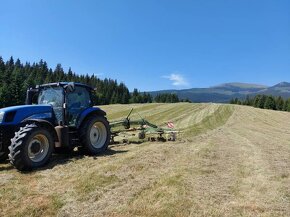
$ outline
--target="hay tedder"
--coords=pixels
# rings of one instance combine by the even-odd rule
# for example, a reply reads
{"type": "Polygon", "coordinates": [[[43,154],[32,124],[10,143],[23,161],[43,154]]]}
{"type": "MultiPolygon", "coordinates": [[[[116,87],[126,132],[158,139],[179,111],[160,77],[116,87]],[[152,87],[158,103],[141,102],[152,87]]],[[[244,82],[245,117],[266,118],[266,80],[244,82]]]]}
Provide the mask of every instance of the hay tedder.
{"type": "Polygon", "coordinates": [[[95,155],[99,153],[103,153],[114,138],[122,133],[128,132],[139,131],[139,139],[145,139],[146,135],[151,140],[155,140],[153,134],[158,135],[156,139],[161,141],[165,141],[164,135],[170,135],[168,140],[175,140],[175,133],[172,129],[166,129],[160,128],[143,119],[131,121],[130,116],[133,110],[129,114],[125,119],[109,123],[106,117],[106,112],[97,107],[93,107],[92,96],[93,88],[83,84],[70,82],[59,82],[40,85],[27,90],[26,105],[13,106],[0,109],[0,162],[6,161],[9,157],[10,162],[19,170],[30,170],[36,168],[41,167],[47,163],[51,157],[52,153],[68,153],[75,148],[88,155],[95,155]],[[125,128],[112,131],[110,129],[120,128],[120,126],[125,128]],[[136,128],[132,128],[131,125],[140,125],[136,128]]]}
{"type": "Polygon", "coordinates": [[[161,142],[170,141],[175,141],[176,139],[176,135],[179,131],[174,130],[174,124],[171,122],[164,123],[168,126],[166,128],[162,128],[157,126],[158,125],[153,124],[146,120],[137,112],[139,119],[133,120],[132,121],[130,117],[133,111],[133,107],[125,119],[118,120],[110,122],[111,132],[111,143],[115,143],[115,137],[123,137],[122,141],[125,143],[129,142],[130,137],[134,137],[137,133],[138,135],[138,139],[141,140],[148,139],[148,141],[163,141],[161,142]]]}

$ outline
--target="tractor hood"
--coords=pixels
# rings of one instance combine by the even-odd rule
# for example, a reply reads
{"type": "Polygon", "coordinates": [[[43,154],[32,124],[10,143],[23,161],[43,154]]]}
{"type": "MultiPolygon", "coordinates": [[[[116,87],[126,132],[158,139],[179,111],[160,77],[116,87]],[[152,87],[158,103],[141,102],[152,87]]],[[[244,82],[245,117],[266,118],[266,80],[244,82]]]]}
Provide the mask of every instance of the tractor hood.
{"type": "Polygon", "coordinates": [[[52,116],[52,106],[50,105],[22,105],[20,106],[16,106],[8,107],[0,109],[0,123],[5,124],[18,124],[24,120],[30,118],[28,119],[38,118],[45,119],[49,117],[51,118],[52,116]]]}

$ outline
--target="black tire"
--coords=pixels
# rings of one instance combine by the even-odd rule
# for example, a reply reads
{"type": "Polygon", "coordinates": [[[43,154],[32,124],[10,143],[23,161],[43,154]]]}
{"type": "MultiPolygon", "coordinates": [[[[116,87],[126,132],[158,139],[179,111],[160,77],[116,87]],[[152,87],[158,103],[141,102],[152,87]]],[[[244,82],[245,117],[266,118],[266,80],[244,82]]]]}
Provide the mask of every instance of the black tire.
{"type": "Polygon", "coordinates": [[[109,122],[107,120],[104,116],[89,116],[84,122],[81,127],[80,131],[82,147],[81,149],[87,154],[90,155],[96,155],[96,154],[104,152],[107,148],[110,142],[111,135],[110,130],[109,122]]]}
{"type": "Polygon", "coordinates": [[[0,163],[1,163],[5,162],[8,158],[9,151],[8,148],[7,144],[5,144],[4,141],[1,145],[0,143],[0,163]]]}
{"type": "Polygon", "coordinates": [[[0,144],[0,163],[1,163],[5,162],[8,158],[8,156],[9,152],[8,147],[4,147],[4,145],[1,146],[0,144]]]}
{"type": "Polygon", "coordinates": [[[145,139],[146,135],[144,131],[142,131],[138,133],[138,139],[145,139]]]}
{"type": "Polygon", "coordinates": [[[17,169],[21,171],[25,171],[44,166],[50,159],[54,148],[54,141],[52,136],[49,130],[45,128],[36,126],[38,125],[32,123],[20,128],[19,132],[16,132],[14,138],[11,139],[11,144],[9,147],[9,152],[10,150],[9,157],[10,161],[17,169]]]}

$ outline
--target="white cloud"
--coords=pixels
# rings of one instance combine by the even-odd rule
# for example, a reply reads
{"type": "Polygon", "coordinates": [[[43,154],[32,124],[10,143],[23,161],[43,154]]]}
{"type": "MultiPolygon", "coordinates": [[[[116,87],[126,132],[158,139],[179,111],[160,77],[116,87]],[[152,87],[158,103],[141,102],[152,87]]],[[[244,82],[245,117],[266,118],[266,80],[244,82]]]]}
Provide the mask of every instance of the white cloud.
{"type": "Polygon", "coordinates": [[[174,73],[172,73],[168,76],[164,76],[162,77],[168,79],[173,82],[172,85],[177,86],[187,86],[189,85],[185,78],[180,74],[174,73]]]}

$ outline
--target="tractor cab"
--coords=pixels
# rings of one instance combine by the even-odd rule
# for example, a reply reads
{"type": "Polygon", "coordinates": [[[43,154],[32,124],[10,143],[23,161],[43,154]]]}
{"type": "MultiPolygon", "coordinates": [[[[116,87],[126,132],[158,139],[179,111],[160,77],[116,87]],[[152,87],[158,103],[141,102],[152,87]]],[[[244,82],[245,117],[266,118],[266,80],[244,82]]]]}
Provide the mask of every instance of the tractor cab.
{"type": "Polygon", "coordinates": [[[66,125],[71,127],[75,127],[83,110],[92,107],[92,93],[93,89],[89,86],[82,84],[70,82],[62,82],[58,83],[53,83],[42,85],[36,86],[36,88],[30,89],[27,91],[27,95],[26,104],[35,104],[40,105],[44,104],[52,106],[54,113],[54,119],[55,125],[66,125]]]}

